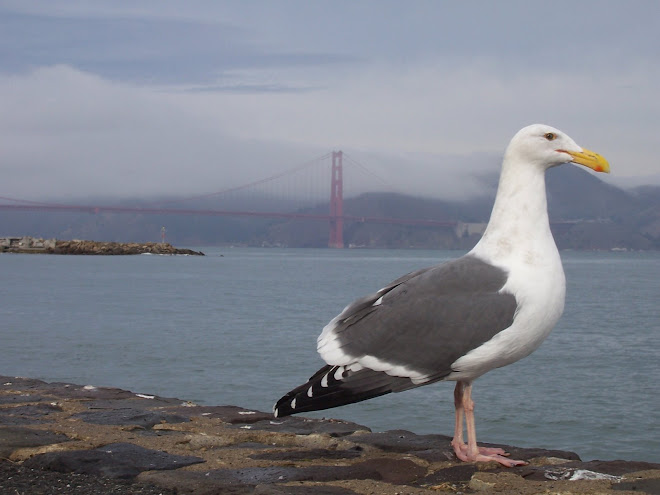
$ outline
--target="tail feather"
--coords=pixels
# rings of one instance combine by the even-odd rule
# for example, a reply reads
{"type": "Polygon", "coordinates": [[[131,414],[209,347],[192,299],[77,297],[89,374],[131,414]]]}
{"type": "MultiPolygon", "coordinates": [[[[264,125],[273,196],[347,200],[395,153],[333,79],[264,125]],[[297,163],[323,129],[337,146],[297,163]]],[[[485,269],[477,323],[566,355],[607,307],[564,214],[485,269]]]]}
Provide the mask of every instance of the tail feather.
{"type": "Polygon", "coordinates": [[[358,371],[351,371],[339,366],[327,365],[316,372],[306,383],[295,388],[282,397],[274,407],[275,417],[282,417],[303,412],[327,409],[365,400],[383,395],[408,389],[416,386],[410,379],[403,377],[390,376],[385,373],[364,368],[358,371]]]}

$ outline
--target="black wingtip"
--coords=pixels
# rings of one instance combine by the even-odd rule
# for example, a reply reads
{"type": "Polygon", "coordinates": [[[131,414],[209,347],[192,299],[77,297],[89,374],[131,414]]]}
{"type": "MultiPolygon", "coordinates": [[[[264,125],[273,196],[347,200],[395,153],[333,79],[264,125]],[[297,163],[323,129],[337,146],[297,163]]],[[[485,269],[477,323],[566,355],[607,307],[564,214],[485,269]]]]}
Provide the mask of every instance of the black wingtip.
{"type": "MultiPolygon", "coordinates": [[[[279,399],[273,408],[274,415],[279,418],[289,416],[301,412],[315,410],[318,408],[309,408],[309,404],[304,408],[298,408],[298,399],[306,396],[309,389],[315,383],[319,383],[322,376],[331,371],[332,367],[333,366],[327,365],[320,369],[304,384],[297,387],[289,392],[279,399]]],[[[324,409],[324,407],[320,407],[317,409],[324,409]]]]}
{"type": "Polygon", "coordinates": [[[273,409],[274,415],[279,418],[304,412],[328,409],[362,401],[397,391],[408,389],[416,386],[407,378],[390,376],[385,373],[366,369],[355,372],[349,371],[343,367],[327,365],[319,370],[304,384],[292,390],[278,400],[273,409]]]}
{"type": "Polygon", "coordinates": [[[277,402],[273,408],[273,413],[275,418],[280,418],[292,415],[296,412],[291,406],[291,401],[293,400],[288,394],[283,397],[277,402]]]}

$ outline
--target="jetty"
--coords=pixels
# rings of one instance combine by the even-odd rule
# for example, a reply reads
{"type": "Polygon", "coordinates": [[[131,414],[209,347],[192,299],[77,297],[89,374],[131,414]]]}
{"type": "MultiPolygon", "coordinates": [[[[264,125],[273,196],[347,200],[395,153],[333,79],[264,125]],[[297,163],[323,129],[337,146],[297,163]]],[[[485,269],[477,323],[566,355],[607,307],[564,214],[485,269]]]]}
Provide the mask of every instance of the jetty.
{"type": "Polygon", "coordinates": [[[27,236],[21,237],[0,237],[0,253],[56,254],[65,255],[128,255],[147,254],[170,255],[189,255],[204,256],[204,252],[187,249],[176,248],[168,243],[161,242],[131,243],[109,242],[86,240],[68,240],[46,239],[27,236]]]}
{"type": "Polygon", "coordinates": [[[564,494],[619,494],[660,493],[660,464],[634,461],[582,461],[575,452],[495,445],[530,464],[507,469],[496,463],[466,463],[456,460],[447,435],[420,435],[404,430],[373,432],[365,426],[341,420],[298,417],[276,418],[270,413],[229,405],[214,406],[198,405],[185,400],[87,384],[49,383],[36,379],[0,376],[0,493],[173,494],[230,494],[279,495],[289,494],[352,495],[383,494],[437,495],[442,493],[519,494],[559,493],[564,494]]]}

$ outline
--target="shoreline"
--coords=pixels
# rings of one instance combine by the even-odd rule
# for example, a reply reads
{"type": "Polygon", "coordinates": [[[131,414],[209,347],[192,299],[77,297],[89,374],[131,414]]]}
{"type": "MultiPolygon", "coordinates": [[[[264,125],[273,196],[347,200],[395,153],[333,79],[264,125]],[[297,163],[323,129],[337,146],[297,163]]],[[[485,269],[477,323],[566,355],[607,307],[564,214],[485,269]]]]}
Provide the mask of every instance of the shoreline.
{"type": "Polygon", "coordinates": [[[463,463],[455,459],[446,435],[419,435],[403,430],[374,433],[366,426],[334,419],[312,419],[301,417],[274,418],[269,412],[247,410],[237,406],[199,406],[180,399],[138,394],[121,389],[46,382],[34,379],[0,376],[0,493],[46,493],[60,482],[85,488],[79,493],[175,493],[292,494],[315,493],[333,495],[381,493],[422,494],[463,492],[532,494],[545,492],[578,493],[660,493],[660,464],[634,461],[583,461],[573,452],[503,446],[513,457],[528,461],[529,465],[507,469],[493,463],[463,463]]]}

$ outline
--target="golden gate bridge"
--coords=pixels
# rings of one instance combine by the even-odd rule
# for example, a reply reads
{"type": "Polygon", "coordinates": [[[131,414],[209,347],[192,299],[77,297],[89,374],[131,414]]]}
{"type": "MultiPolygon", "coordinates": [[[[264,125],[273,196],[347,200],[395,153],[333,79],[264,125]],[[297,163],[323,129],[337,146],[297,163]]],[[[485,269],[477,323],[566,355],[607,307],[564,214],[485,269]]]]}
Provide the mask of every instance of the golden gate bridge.
{"type": "MultiPolygon", "coordinates": [[[[344,224],[353,222],[391,224],[445,228],[455,228],[459,222],[426,219],[382,217],[344,213],[344,200],[346,196],[345,161],[351,163],[352,169],[386,184],[386,182],[357,161],[341,151],[333,151],[326,155],[274,175],[237,186],[230,187],[219,191],[182,198],[159,201],[146,206],[96,205],[54,203],[29,200],[0,196],[5,203],[0,204],[0,210],[18,211],[69,212],[135,214],[222,216],[276,218],[327,222],[329,227],[328,248],[344,248],[343,234],[344,224]],[[301,172],[311,170],[329,171],[329,210],[327,214],[301,211],[284,211],[260,210],[249,207],[255,196],[278,198],[288,204],[302,203],[308,205],[319,201],[321,196],[317,191],[324,188],[327,199],[328,177],[323,174],[302,175],[301,172]],[[228,203],[233,194],[234,203],[243,204],[244,208],[190,208],[174,207],[173,205],[187,202],[216,200],[219,204],[228,203]],[[243,193],[251,190],[253,199],[243,193]],[[236,200],[238,193],[242,194],[241,201],[236,200]],[[298,177],[297,181],[289,181],[290,177],[298,177]],[[330,161],[329,170],[326,164],[326,160],[330,161]]],[[[356,186],[360,187],[359,179],[356,186]]]]}

